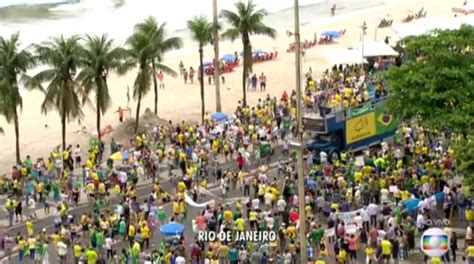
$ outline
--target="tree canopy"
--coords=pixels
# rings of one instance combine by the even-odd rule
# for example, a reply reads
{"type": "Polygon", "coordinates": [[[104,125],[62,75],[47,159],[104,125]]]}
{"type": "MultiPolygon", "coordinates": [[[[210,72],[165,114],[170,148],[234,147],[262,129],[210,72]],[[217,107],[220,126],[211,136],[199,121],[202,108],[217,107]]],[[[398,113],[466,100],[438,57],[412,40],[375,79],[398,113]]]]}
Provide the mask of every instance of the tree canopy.
{"type": "Polygon", "coordinates": [[[472,47],[474,42],[474,26],[464,26],[459,30],[436,31],[432,34],[406,38],[400,42],[407,57],[416,56],[415,60],[410,60],[398,67],[391,67],[386,76],[391,97],[388,105],[393,113],[404,119],[419,117],[424,124],[434,129],[456,132],[466,135],[474,124],[474,56],[472,47]]]}
{"type": "Polygon", "coordinates": [[[464,25],[458,30],[435,31],[431,34],[405,38],[400,43],[407,61],[399,67],[391,67],[385,76],[391,97],[388,101],[389,110],[396,116],[403,119],[419,118],[422,124],[429,128],[459,135],[459,141],[455,143],[455,156],[460,172],[464,175],[465,183],[472,184],[474,177],[474,134],[472,130],[474,126],[474,27],[464,25]]]}

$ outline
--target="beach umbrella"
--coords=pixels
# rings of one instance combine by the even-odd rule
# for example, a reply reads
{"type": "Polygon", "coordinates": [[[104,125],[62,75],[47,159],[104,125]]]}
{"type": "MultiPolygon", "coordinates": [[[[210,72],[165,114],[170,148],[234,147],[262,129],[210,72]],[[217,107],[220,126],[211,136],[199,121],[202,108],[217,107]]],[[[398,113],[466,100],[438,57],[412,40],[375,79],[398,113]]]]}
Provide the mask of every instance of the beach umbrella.
{"type": "Polygon", "coordinates": [[[174,222],[170,222],[170,223],[163,225],[160,227],[160,231],[162,235],[167,236],[171,236],[180,235],[184,232],[185,226],[182,224],[174,222]]]}
{"type": "Polygon", "coordinates": [[[341,33],[340,31],[332,30],[326,30],[321,33],[321,36],[328,37],[336,38],[340,37],[341,33]]]}
{"type": "Polygon", "coordinates": [[[234,61],[236,58],[235,54],[231,53],[227,54],[225,54],[222,58],[223,60],[227,62],[230,61],[234,61]]]}
{"type": "Polygon", "coordinates": [[[206,66],[204,67],[212,65],[212,61],[210,60],[203,60],[203,66],[206,66]]]}
{"type": "Polygon", "coordinates": [[[115,160],[125,160],[129,159],[129,155],[128,152],[119,151],[117,152],[116,152],[110,156],[110,159],[115,160]]]}
{"type": "Polygon", "coordinates": [[[212,112],[211,118],[214,120],[221,122],[227,121],[228,117],[227,114],[226,114],[222,112],[214,112],[213,114],[212,112]]]}

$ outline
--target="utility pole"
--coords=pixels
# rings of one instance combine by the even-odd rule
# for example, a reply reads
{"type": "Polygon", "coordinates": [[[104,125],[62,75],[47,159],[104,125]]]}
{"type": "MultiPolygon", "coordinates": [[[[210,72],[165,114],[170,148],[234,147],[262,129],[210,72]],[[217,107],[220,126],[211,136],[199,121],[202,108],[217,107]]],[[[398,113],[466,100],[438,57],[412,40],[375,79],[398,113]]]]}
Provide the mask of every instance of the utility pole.
{"type": "Polygon", "coordinates": [[[294,0],[294,18],[295,28],[294,32],[295,40],[295,55],[296,83],[297,105],[297,134],[298,148],[297,163],[298,185],[299,211],[299,223],[300,255],[300,259],[299,263],[306,264],[307,262],[307,251],[306,228],[305,201],[304,170],[303,172],[303,142],[302,119],[302,110],[301,105],[302,101],[301,94],[301,49],[300,36],[299,13],[299,0],[294,0]]]}
{"type": "Polygon", "coordinates": [[[218,17],[217,4],[217,0],[212,0],[213,6],[213,21],[214,29],[213,27],[214,35],[214,53],[215,69],[214,73],[216,94],[216,112],[222,112],[221,104],[220,91],[220,69],[219,48],[219,38],[218,17]]]}

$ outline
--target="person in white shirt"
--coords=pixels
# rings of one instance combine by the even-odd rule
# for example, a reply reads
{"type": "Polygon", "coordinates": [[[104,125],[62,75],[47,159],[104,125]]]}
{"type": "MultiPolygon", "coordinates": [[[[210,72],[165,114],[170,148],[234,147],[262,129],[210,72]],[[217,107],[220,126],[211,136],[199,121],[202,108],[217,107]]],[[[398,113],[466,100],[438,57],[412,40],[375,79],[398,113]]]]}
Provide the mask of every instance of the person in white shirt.
{"type": "Polygon", "coordinates": [[[366,211],[369,216],[371,225],[376,225],[377,215],[379,211],[379,207],[375,204],[372,203],[367,206],[366,211]]]}
{"type": "Polygon", "coordinates": [[[327,158],[328,154],[326,152],[322,151],[320,153],[320,160],[321,164],[325,164],[327,162],[327,158]]]}
{"type": "Polygon", "coordinates": [[[388,200],[389,190],[385,189],[387,188],[382,188],[380,191],[380,200],[382,204],[387,203],[388,203],[388,200]]]}
{"type": "Polygon", "coordinates": [[[62,240],[57,243],[57,250],[60,260],[60,264],[67,263],[66,257],[67,259],[68,248],[66,244],[65,244],[62,240]]]}
{"type": "Polygon", "coordinates": [[[425,222],[424,215],[421,213],[420,212],[417,216],[416,223],[416,225],[420,232],[424,230],[424,226],[425,222]]]}
{"type": "Polygon", "coordinates": [[[113,252],[112,248],[113,244],[112,238],[109,236],[108,235],[105,239],[104,248],[106,249],[107,255],[107,259],[109,259],[109,255],[111,259],[113,256],[113,252]]]}
{"type": "Polygon", "coordinates": [[[251,201],[252,207],[252,209],[256,210],[259,209],[259,205],[260,201],[258,198],[256,198],[251,201]]]}
{"type": "Polygon", "coordinates": [[[362,229],[363,227],[363,219],[360,212],[357,212],[356,216],[354,218],[354,222],[356,225],[358,230],[362,229]]]}
{"type": "Polygon", "coordinates": [[[74,150],[73,155],[74,156],[75,168],[80,168],[81,166],[81,159],[82,151],[80,145],[78,144],[74,150]]]}
{"type": "Polygon", "coordinates": [[[184,257],[180,255],[175,259],[175,264],[186,264],[186,261],[184,257]]]}
{"type": "Polygon", "coordinates": [[[273,197],[273,196],[270,192],[266,192],[264,196],[264,200],[266,208],[271,208],[273,197]]]}
{"type": "Polygon", "coordinates": [[[279,213],[283,213],[285,211],[286,207],[286,203],[282,196],[280,196],[280,198],[277,202],[277,208],[279,213]]]}

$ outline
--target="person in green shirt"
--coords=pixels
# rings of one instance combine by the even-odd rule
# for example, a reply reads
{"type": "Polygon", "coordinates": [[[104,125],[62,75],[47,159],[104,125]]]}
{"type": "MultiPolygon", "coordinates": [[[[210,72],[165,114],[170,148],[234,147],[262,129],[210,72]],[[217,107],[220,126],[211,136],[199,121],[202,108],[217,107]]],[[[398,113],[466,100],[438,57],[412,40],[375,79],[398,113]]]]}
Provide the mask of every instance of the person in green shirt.
{"type": "Polygon", "coordinates": [[[158,209],[158,217],[160,224],[164,224],[166,219],[166,213],[162,206],[161,205],[158,209]]]}
{"type": "Polygon", "coordinates": [[[98,256],[97,252],[91,247],[86,252],[86,254],[87,264],[96,264],[98,256]]]}
{"type": "Polygon", "coordinates": [[[103,247],[105,240],[104,236],[103,231],[99,231],[95,233],[96,239],[96,244],[97,248],[101,249],[103,247]]]}

